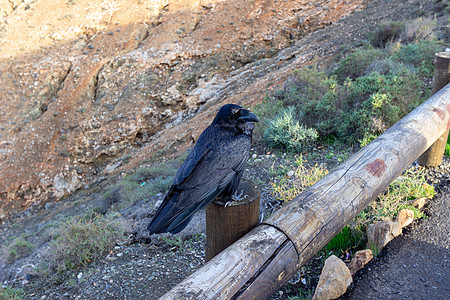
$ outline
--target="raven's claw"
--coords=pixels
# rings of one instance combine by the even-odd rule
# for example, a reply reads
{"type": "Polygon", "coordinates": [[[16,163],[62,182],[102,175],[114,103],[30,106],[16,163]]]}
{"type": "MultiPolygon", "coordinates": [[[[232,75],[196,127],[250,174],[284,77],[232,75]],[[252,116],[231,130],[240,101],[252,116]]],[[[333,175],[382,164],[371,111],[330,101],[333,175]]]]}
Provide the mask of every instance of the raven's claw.
{"type": "Polygon", "coordinates": [[[232,200],[227,202],[226,201],[225,207],[229,206],[230,205],[234,202],[238,202],[243,200],[250,196],[248,195],[244,195],[243,196],[244,192],[242,189],[241,192],[238,194],[236,190],[235,192],[231,197],[232,200]]]}

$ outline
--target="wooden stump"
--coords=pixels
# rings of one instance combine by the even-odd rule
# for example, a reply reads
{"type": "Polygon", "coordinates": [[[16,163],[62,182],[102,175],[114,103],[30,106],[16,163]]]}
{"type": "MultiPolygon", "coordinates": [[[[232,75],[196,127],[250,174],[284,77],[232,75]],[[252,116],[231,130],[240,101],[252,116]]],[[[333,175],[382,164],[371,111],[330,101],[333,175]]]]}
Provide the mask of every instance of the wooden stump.
{"type": "MultiPolygon", "coordinates": [[[[450,82],[450,52],[442,52],[436,54],[435,59],[435,70],[433,80],[432,95],[437,92],[450,82]]],[[[434,167],[440,165],[442,162],[446,144],[449,134],[449,129],[444,134],[439,137],[433,145],[429,148],[418,158],[418,162],[420,165],[434,167]]]]}
{"type": "Polygon", "coordinates": [[[243,236],[248,232],[258,225],[259,221],[260,201],[259,191],[251,181],[241,181],[237,190],[239,194],[242,190],[244,195],[249,195],[243,200],[238,202],[234,202],[226,206],[222,199],[217,199],[206,207],[206,226],[207,242],[205,254],[206,261],[210,260],[219,253],[243,236]]]}

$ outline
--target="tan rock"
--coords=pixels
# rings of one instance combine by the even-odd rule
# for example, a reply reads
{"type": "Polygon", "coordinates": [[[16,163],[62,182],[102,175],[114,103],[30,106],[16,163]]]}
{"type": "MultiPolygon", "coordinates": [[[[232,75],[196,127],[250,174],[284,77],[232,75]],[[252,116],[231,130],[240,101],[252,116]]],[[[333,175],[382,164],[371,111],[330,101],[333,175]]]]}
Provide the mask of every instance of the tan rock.
{"type": "Polygon", "coordinates": [[[346,292],[347,288],[352,282],[352,278],[349,270],[343,261],[336,256],[332,255],[326,260],[315,291],[313,298],[313,300],[334,299],[338,298],[346,292]]]}
{"type": "Polygon", "coordinates": [[[413,222],[414,218],[414,211],[413,211],[409,209],[402,209],[397,216],[396,221],[398,221],[403,229],[405,227],[407,226],[413,222]]]}
{"type": "Polygon", "coordinates": [[[381,221],[380,223],[367,225],[367,234],[368,242],[367,247],[372,249],[378,254],[384,246],[388,243],[395,237],[402,233],[402,228],[399,222],[395,221],[381,221]]]}
{"type": "Polygon", "coordinates": [[[373,257],[372,250],[370,249],[364,249],[366,250],[361,250],[355,253],[355,255],[348,266],[349,269],[352,276],[359,270],[363,268],[373,257]]]}
{"type": "Polygon", "coordinates": [[[421,209],[425,206],[427,199],[426,197],[423,197],[421,198],[409,201],[408,203],[414,207],[420,209],[421,209]]]}

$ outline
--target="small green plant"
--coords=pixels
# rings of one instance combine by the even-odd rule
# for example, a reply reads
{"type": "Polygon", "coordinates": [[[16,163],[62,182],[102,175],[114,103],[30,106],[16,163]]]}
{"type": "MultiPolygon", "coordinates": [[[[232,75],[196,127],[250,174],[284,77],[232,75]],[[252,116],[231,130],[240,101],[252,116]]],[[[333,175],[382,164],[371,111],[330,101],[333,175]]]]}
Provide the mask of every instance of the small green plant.
{"type": "Polygon", "coordinates": [[[181,237],[179,236],[174,236],[168,237],[162,236],[161,239],[163,239],[168,245],[172,246],[172,249],[176,251],[184,251],[185,247],[185,243],[181,237]]]}
{"type": "Polygon", "coordinates": [[[19,288],[15,288],[7,286],[8,287],[2,288],[0,288],[0,300],[17,300],[24,299],[25,295],[25,293],[23,289],[19,288]]]}
{"type": "Polygon", "coordinates": [[[416,219],[426,216],[420,211],[408,204],[408,201],[424,197],[431,199],[435,194],[434,187],[426,183],[424,172],[420,172],[417,174],[410,174],[406,173],[398,178],[388,186],[385,192],[378,197],[356,217],[357,224],[364,226],[385,219],[393,219],[402,208],[408,208],[414,210],[416,219]]]}
{"type": "Polygon", "coordinates": [[[447,142],[445,146],[445,148],[444,155],[448,158],[450,158],[450,133],[449,136],[447,140],[447,142]]]}
{"type": "Polygon", "coordinates": [[[344,82],[348,78],[353,79],[353,80],[364,75],[365,75],[366,70],[374,61],[382,59],[385,57],[385,53],[378,49],[372,49],[360,49],[348,55],[343,59],[339,62],[338,66],[334,72],[340,82],[344,82]]]}
{"type": "Polygon", "coordinates": [[[260,118],[260,122],[255,128],[253,132],[254,138],[261,138],[264,132],[264,131],[271,119],[275,118],[280,112],[283,108],[283,102],[272,99],[268,96],[266,96],[262,103],[257,104],[253,109],[254,113],[260,118]]]}
{"type": "Polygon", "coordinates": [[[353,253],[357,251],[362,249],[365,245],[364,232],[359,227],[353,228],[347,225],[325,246],[322,250],[326,257],[333,255],[340,257],[345,254],[352,252],[353,253]]]}
{"type": "Polygon", "coordinates": [[[422,40],[416,42],[391,48],[391,52],[393,52],[392,59],[402,63],[407,64],[414,67],[422,76],[429,77],[433,76],[434,68],[434,59],[435,53],[442,51],[443,45],[436,41],[422,40]]]}
{"type": "Polygon", "coordinates": [[[414,42],[425,40],[434,40],[435,38],[433,31],[433,29],[437,26],[437,22],[435,18],[430,17],[426,18],[421,17],[416,19],[405,22],[404,30],[402,32],[400,36],[401,43],[405,43],[414,42]]]}
{"type": "Polygon", "coordinates": [[[102,195],[107,207],[113,206],[113,211],[119,211],[143,200],[162,192],[166,192],[169,188],[173,180],[173,177],[176,173],[177,169],[181,163],[180,160],[185,158],[187,156],[183,155],[178,159],[158,164],[154,164],[149,167],[143,167],[138,169],[133,173],[126,176],[117,182],[117,183],[107,187],[105,191],[102,195]]]}
{"type": "Polygon", "coordinates": [[[379,48],[385,48],[386,44],[391,43],[398,39],[404,30],[405,26],[404,22],[400,22],[389,20],[383,21],[379,24],[377,29],[369,34],[369,39],[372,45],[379,48]]]}
{"type": "Polygon", "coordinates": [[[112,249],[116,242],[124,237],[125,227],[124,222],[114,216],[103,216],[93,212],[85,215],[85,218],[75,217],[71,219],[61,226],[57,233],[57,238],[52,242],[51,249],[52,266],[56,267],[57,271],[64,271],[75,268],[85,266],[106,254],[112,249]]]}
{"type": "Polygon", "coordinates": [[[183,238],[179,236],[161,236],[161,239],[165,241],[170,247],[171,252],[172,251],[179,251],[183,252],[187,250],[192,250],[191,247],[193,243],[204,242],[206,237],[204,234],[194,234],[187,239],[183,240],[183,238]]]}
{"type": "Polygon", "coordinates": [[[33,250],[35,246],[26,240],[22,237],[18,237],[13,240],[6,248],[7,254],[7,261],[11,262],[24,257],[31,253],[33,250]]]}
{"type": "Polygon", "coordinates": [[[271,191],[275,199],[287,202],[294,198],[306,189],[324,177],[328,172],[325,168],[316,165],[313,167],[307,167],[303,165],[303,159],[301,155],[296,161],[297,167],[294,173],[291,177],[283,176],[280,180],[280,178],[275,179],[275,181],[271,183],[272,187],[271,191]]]}
{"type": "Polygon", "coordinates": [[[270,121],[266,130],[264,133],[264,140],[271,146],[285,148],[287,151],[300,152],[310,148],[314,143],[318,137],[318,133],[315,129],[307,128],[303,125],[299,124],[295,116],[294,107],[287,107],[274,119],[270,121]]]}

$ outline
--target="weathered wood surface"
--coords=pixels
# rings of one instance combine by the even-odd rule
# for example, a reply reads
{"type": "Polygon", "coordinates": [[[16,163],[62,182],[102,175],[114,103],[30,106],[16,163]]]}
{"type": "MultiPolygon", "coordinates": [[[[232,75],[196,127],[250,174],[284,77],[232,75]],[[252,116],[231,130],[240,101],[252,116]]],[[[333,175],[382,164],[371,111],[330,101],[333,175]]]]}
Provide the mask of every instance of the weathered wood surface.
{"type": "MultiPolygon", "coordinates": [[[[441,89],[450,82],[450,52],[442,52],[436,54],[435,59],[435,70],[434,74],[431,94],[433,95],[441,89]]],[[[434,167],[440,165],[442,162],[449,133],[449,130],[446,131],[418,158],[418,162],[420,165],[434,167]]]]}
{"type": "Polygon", "coordinates": [[[240,290],[232,299],[251,299],[258,300],[267,298],[272,294],[291,278],[295,275],[299,267],[298,263],[299,263],[297,252],[292,241],[286,240],[277,250],[276,252],[259,270],[240,290]]]}
{"type": "Polygon", "coordinates": [[[292,276],[299,267],[304,264],[330,240],[375,197],[379,194],[405,169],[439,138],[450,126],[450,83],[441,90],[336,169],[310,188],[292,200],[275,213],[261,225],[257,227],[214,258],[204,266],[166,294],[162,299],[265,299],[292,276]]]}
{"type": "Polygon", "coordinates": [[[259,191],[251,181],[241,181],[237,190],[239,193],[243,190],[243,195],[247,195],[247,198],[241,201],[233,203],[229,205],[219,201],[215,201],[209,204],[206,208],[206,230],[207,240],[205,254],[206,261],[210,260],[219,253],[243,236],[259,224],[260,199],[260,195],[259,191]]]}

